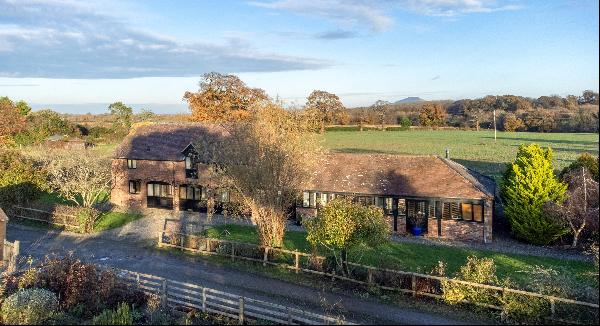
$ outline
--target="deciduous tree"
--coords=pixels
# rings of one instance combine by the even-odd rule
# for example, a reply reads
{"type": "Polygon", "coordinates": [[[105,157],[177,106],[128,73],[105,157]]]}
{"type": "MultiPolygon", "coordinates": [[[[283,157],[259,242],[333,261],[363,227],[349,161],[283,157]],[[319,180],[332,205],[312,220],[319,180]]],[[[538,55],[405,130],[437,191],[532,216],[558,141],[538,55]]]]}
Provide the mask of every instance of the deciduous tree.
{"type": "Polygon", "coordinates": [[[48,183],[50,187],[64,198],[81,207],[89,208],[101,200],[110,191],[111,183],[111,179],[110,160],[105,157],[99,157],[95,155],[91,155],[87,150],[71,150],[67,151],[57,151],[49,155],[39,157],[42,161],[47,171],[48,177],[48,183]]]}
{"type": "Polygon", "coordinates": [[[251,107],[247,120],[225,126],[229,134],[224,139],[218,138],[212,141],[206,137],[198,147],[207,149],[217,165],[219,174],[223,176],[223,183],[241,197],[245,205],[251,209],[252,219],[257,225],[261,245],[279,247],[283,244],[286,216],[285,210],[295,199],[297,194],[310,177],[321,152],[315,136],[307,132],[303,123],[297,119],[298,115],[285,110],[278,104],[267,102],[260,102],[251,107]]]}
{"type": "Polygon", "coordinates": [[[564,178],[568,185],[568,189],[566,195],[566,200],[562,203],[548,202],[544,208],[545,212],[556,217],[566,223],[569,227],[573,236],[572,247],[576,247],[583,231],[591,226],[598,227],[599,202],[598,191],[598,182],[593,180],[588,170],[583,165],[581,168],[573,170],[566,174],[564,178]]]}
{"type": "Polygon", "coordinates": [[[248,119],[251,106],[259,102],[266,101],[268,97],[264,90],[257,88],[250,88],[244,82],[234,75],[226,75],[215,72],[211,72],[203,75],[199,84],[200,88],[197,92],[186,92],[183,98],[187,101],[192,114],[191,120],[199,122],[230,122],[248,119]]]}
{"type": "Polygon", "coordinates": [[[390,107],[390,103],[388,101],[378,100],[373,104],[370,108],[378,118],[380,123],[380,129],[384,131],[385,117],[390,107]]]}
{"type": "Polygon", "coordinates": [[[127,106],[121,102],[116,102],[109,105],[109,110],[111,115],[115,117],[114,127],[118,128],[129,129],[131,126],[131,121],[133,113],[133,109],[131,107],[127,106]]]}
{"type": "Polygon", "coordinates": [[[443,126],[445,123],[446,117],[446,113],[444,107],[439,103],[425,103],[422,107],[419,114],[419,120],[422,126],[436,127],[443,126]]]}
{"type": "Polygon", "coordinates": [[[21,115],[15,105],[11,100],[6,97],[2,97],[0,100],[0,144],[6,142],[7,138],[12,136],[25,129],[25,117],[21,115]]]}
{"type": "Polygon", "coordinates": [[[347,262],[349,251],[370,248],[375,248],[386,243],[389,239],[390,227],[380,208],[373,206],[368,207],[345,199],[335,199],[319,209],[317,216],[304,221],[307,231],[307,239],[315,248],[321,247],[331,252],[335,259],[338,266],[344,273],[348,274],[347,262]]]}
{"type": "Polygon", "coordinates": [[[325,132],[325,125],[333,123],[341,117],[345,113],[346,109],[337,95],[324,91],[318,90],[314,90],[307,99],[306,108],[307,112],[314,116],[316,121],[318,121],[319,132],[325,132]]]}

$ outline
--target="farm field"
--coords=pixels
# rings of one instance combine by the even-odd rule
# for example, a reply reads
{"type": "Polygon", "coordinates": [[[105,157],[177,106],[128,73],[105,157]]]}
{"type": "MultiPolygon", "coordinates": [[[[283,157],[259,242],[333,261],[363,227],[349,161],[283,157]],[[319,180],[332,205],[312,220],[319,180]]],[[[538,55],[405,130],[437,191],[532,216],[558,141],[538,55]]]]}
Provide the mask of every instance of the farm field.
{"type": "Polygon", "coordinates": [[[534,143],[544,147],[550,146],[554,152],[555,169],[559,170],[566,166],[577,158],[581,153],[586,152],[598,156],[599,135],[594,133],[559,133],[499,132],[495,143],[493,131],[433,130],[412,130],[407,131],[329,131],[324,134],[323,147],[333,151],[351,153],[377,153],[427,155],[437,155],[444,156],[446,147],[450,150],[450,157],[456,161],[483,174],[491,176],[498,180],[505,168],[505,164],[511,162],[515,158],[519,145],[534,143]]]}

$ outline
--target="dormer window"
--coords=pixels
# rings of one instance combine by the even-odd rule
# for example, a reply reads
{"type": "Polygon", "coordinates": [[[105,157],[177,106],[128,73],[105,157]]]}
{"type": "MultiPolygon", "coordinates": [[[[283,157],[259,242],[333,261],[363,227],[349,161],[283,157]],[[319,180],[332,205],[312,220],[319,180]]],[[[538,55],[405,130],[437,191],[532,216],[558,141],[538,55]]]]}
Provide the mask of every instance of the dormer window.
{"type": "Polygon", "coordinates": [[[136,169],[137,167],[137,160],[129,159],[127,161],[128,168],[131,169],[136,169]]]}

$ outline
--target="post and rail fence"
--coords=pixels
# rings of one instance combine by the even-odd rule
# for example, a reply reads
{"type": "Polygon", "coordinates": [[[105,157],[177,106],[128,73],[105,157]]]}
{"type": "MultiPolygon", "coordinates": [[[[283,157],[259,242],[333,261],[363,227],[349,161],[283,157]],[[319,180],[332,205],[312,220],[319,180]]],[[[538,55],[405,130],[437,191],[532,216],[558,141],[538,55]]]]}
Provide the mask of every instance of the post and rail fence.
{"type": "Polygon", "coordinates": [[[40,209],[27,207],[18,206],[14,205],[12,211],[8,214],[16,218],[60,226],[70,228],[79,228],[79,222],[77,216],[70,214],[66,214],[58,212],[48,211],[40,209]]]}
{"type": "Polygon", "coordinates": [[[239,324],[243,324],[251,320],[258,321],[266,321],[281,324],[292,325],[296,324],[357,325],[340,317],[335,317],[314,313],[300,309],[251,298],[209,288],[194,284],[176,281],[165,278],[147,274],[104,266],[103,268],[111,270],[127,284],[137,288],[148,295],[158,295],[161,299],[163,307],[175,308],[179,307],[198,310],[207,313],[217,314],[238,320],[239,324]]]}
{"type": "MultiPolygon", "coordinates": [[[[420,296],[443,299],[443,284],[447,282],[487,290],[497,294],[523,296],[530,299],[539,299],[547,302],[549,309],[548,319],[563,322],[575,322],[560,318],[560,313],[577,309],[589,309],[591,314],[598,314],[599,304],[515,289],[491,285],[468,282],[451,278],[377,267],[354,263],[346,262],[349,268],[349,275],[336,274],[336,268],[327,268],[326,257],[295,251],[227,240],[217,239],[177,232],[167,232],[163,230],[158,234],[158,246],[174,248],[202,254],[215,255],[254,262],[264,265],[277,266],[295,271],[323,276],[358,284],[378,287],[385,290],[396,291],[409,294],[415,297],[420,296]]],[[[503,310],[502,306],[463,301],[469,303],[497,310],[503,310]]]]}

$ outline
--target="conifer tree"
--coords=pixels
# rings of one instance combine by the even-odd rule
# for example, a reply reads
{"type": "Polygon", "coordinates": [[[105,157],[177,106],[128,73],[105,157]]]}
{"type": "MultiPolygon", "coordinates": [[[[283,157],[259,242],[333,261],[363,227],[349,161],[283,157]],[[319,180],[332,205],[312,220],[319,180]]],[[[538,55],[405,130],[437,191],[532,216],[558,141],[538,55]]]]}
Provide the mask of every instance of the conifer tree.
{"type": "Polygon", "coordinates": [[[555,176],[552,161],[553,152],[551,148],[543,149],[535,144],[520,146],[516,159],[509,167],[504,176],[503,190],[502,194],[505,202],[504,209],[505,215],[510,223],[513,234],[518,238],[536,244],[549,244],[568,232],[568,228],[562,222],[542,212],[544,204],[550,201],[561,203],[564,199],[567,185],[563,183],[555,176]]]}

